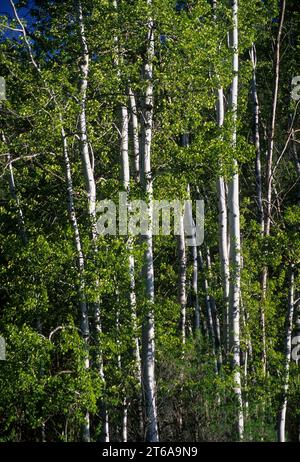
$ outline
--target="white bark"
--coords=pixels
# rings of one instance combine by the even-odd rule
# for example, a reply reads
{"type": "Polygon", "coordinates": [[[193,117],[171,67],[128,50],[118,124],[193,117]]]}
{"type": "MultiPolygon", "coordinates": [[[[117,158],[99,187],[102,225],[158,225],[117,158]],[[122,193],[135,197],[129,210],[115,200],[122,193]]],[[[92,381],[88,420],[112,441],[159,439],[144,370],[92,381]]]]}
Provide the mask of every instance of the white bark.
{"type": "Polygon", "coordinates": [[[209,304],[210,302],[211,311],[213,319],[214,339],[215,344],[215,348],[217,359],[217,369],[219,373],[223,362],[222,354],[221,339],[220,322],[214,296],[210,294],[209,281],[211,278],[212,271],[211,268],[211,261],[210,250],[211,249],[207,248],[207,258],[208,282],[209,304]]]}
{"type": "MultiPolygon", "coordinates": [[[[142,403],[142,381],[141,362],[139,340],[137,334],[136,294],[135,283],[135,260],[133,254],[133,239],[129,235],[127,243],[127,248],[129,252],[128,266],[130,281],[130,293],[129,297],[134,335],[134,355],[136,368],[135,372],[137,381],[139,385],[138,400],[139,426],[140,437],[143,438],[144,430],[142,403]]],[[[125,105],[121,105],[121,166],[123,187],[127,195],[130,193],[130,173],[129,150],[129,120],[128,109],[125,105]]],[[[138,128],[137,109],[134,95],[130,87],[128,91],[132,114],[131,115],[133,134],[132,132],[135,163],[135,180],[139,182],[139,147],[138,128]]],[[[127,436],[125,437],[125,427],[127,432],[127,423],[128,417],[127,400],[124,396],[123,423],[123,441],[127,440],[127,436]]],[[[114,7],[117,11],[118,5],[117,0],[113,0],[114,7]]],[[[119,57],[116,61],[116,66],[119,66],[119,57]]],[[[118,43],[118,38],[116,37],[114,42],[118,43]]]]}
{"type": "Polygon", "coordinates": [[[185,345],[186,337],[186,306],[187,302],[186,283],[186,267],[187,263],[186,252],[185,238],[184,227],[184,210],[182,210],[179,217],[179,230],[178,241],[179,263],[179,300],[181,313],[180,314],[180,325],[181,337],[183,346],[185,345]]]}
{"type": "Polygon", "coordinates": [[[267,190],[266,205],[265,230],[265,234],[267,237],[270,233],[271,218],[272,198],[273,174],[273,164],[274,146],[276,127],[276,123],[278,100],[279,87],[280,67],[281,40],[283,29],[284,20],[285,14],[286,0],[282,0],[281,3],[280,20],[276,42],[274,65],[274,81],[273,100],[272,109],[271,128],[268,151],[267,158],[267,169],[266,186],[267,190]]]}
{"type": "Polygon", "coordinates": [[[134,156],[135,178],[136,182],[140,182],[140,156],[139,137],[138,118],[137,109],[136,98],[131,88],[129,88],[129,96],[131,111],[131,122],[132,130],[133,150],[134,156]]]}
{"type": "MultiPolygon", "coordinates": [[[[200,309],[198,293],[198,251],[196,243],[195,227],[195,223],[193,217],[192,208],[190,202],[188,202],[186,212],[189,232],[192,234],[188,237],[190,241],[191,245],[189,246],[191,250],[192,264],[192,292],[194,305],[195,317],[195,329],[196,335],[200,335],[200,326],[201,322],[200,317],[200,309]]],[[[182,146],[188,146],[188,135],[183,135],[182,146]]],[[[187,190],[188,200],[191,200],[190,193],[190,185],[188,185],[187,190]]]]}
{"type": "Polygon", "coordinates": [[[92,226],[92,231],[93,239],[96,239],[95,221],[96,213],[96,185],[94,175],[93,167],[90,156],[87,132],[86,106],[89,66],[89,52],[86,38],[81,2],[77,1],[77,8],[81,47],[81,59],[80,68],[81,72],[80,93],[80,103],[79,126],[79,131],[80,143],[82,162],[88,199],[88,206],[89,214],[92,226]]]}
{"type": "MultiPolygon", "coordinates": [[[[86,106],[87,93],[89,69],[89,51],[86,36],[81,2],[77,0],[76,4],[81,48],[81,59],[80,68],[81,72],[80,91],[79,135],[80,141],[80,149],[82,161],[82,165],[84,174],[88,201],[88,210],[91,227],[91,235],[94,246],[94,252],[97,253],[97,246],[96,242],[97,238],[96,227],[96,183],[94,175],[94,167],[90,156],[87,129],[86,106]]],[[[100,412],[103,424],[102,434],[100,438],[102,442],[109,442],[109,426],[108,415],[105,403],[102,401],[100,405],[100,412]]],[[[99,341],[102,331],[100,307],[98,299],[94,305],[94,319],[98,341],[99,341]]],[[[105,384],[101,346],[98,344],[98,351],[96,361],[98,369],[99,375],[105,384]]],[[[97,279],[95,284],[97,289],[99,282],[97,279]]]]}
{"type": "Polygon", "coordinates": [[[201,320],[200,319],[200,308],[198,292],[198,262],[197,247],[198,246],[194,245],[191,247],[192,259],[192,292],[194,301],[195,319],[195,331],[199,333],[200,331],[201,320]]]}
{"type": "Polygon", "coordinates": [[[257,90],[257,86],[256,69],[257,63],[256,48],[253,42],[250,54],[252,65],[252,88],[253,110],[253,126],[254,142],[256,153],[255,167],[256,181],[256,191],[258,211],[258,215],[259,221],[261,228],[262,233],[264,229],[264,215],[262,195],[262,183],[261,160],[260,135],[259,130],[259,122],[260,110],[257,90]]]}
{"type": "MultiPolygon", "coordinates": [[[[93,218],[93,240],[96,236],[94,223],[96,204],[96,188],[94,179],[92,175],[93,171],[90,160],[88,150],[88,146],[85,109],[88,71],[89,67],[89,56],[83,21],[82,9],[80,0],[76,0],[76,5],[82,51],[82,61],[81,66],[82,78],[80,88],[81,95],[79,124],[81,147],[81,151],[89,203],[89,213],[93,218]]],[[[73,225],[73,229],[78,229],[75,211],[72,205],[73,199],[73,194],[71,174],[71,170],[67,168],[67,164],[70,167],[68,156],[67,140],[62,126],[61,132],[63,143],[64,157],[66,169],[66,173],[68,192],[68,202],[69,212],[73,208],[70,218],[73,225]],[[71,183],[67,182],[71,179],[71,183]],[[68,188],[71,184],[71,189],[68,188]]],[[[55,94],[42,77],[41,70],[33,55],[32,49],[24,26],[17,13],[13,0],[10,0],[16,19],[21,28],[22,34],[27,47],[31,62],[44,83],[49,95],[56,102],[55,94]]],[[[84,295],[82,299],[80,296],[81,312],[82,316],[81,321],[81,326],[82,334],[86,344],[89,337],[89,331],[86,302],[84,295]]],[[[90,432],[89,413],[85,412],[85,422],[83,426],[83,441],[90,441],[90,432]]],[[[82,253],[79,249],[80,238],[75,231],[75,240],[79,261],[79,269],[83,262],[82,253]]],[[[85,367],[89,368],[89,358],[87,353],[85,360],[85,367]]],[[[60,113],[60,121],[62,124],[62,118],[60,113]]]]}
{"type": "MultiPolygon", "coordinates": [[[[261,233],[263,233],[265,225],[262,192],[262,184],[261,161],[260,143],[259,124],[259,104],[257,91],[256,70],[257,61],[256,54],[256,49],[254,44],[252,44],[252,48],[250,53],[253,73],[252,76],[252,91],[253,105],[254,141],[256,153],[255,169],[256,177],[256,190],[258,210],[258,216],[261,229],[261,233]]],[[[266,361],[267,357],[266,352],[265,317],[265,305],[267,278],[267,268],[263,267],[261,282],[262,292],[260,311],[260,321],[262,344],[262,354],[263,374],[266,375],[266,361]]]]}
{"type": "MultiPolygon", "coordinates": [[[[273,179],[273,164],[274,146],[276,123],[279,87],[280,67],[281,39],[285,14],[286,0],[282,0],[281,4],[280,21],[276,42],[274,65],[274,85],[272,109],[271,130],[267,155],[266,187],[266,203],[264,223],[264,236],[268,237],[270,234],[271,223],[272,203],[273,179]]],[[[262,271],[262,279],[261,283],[262,291],[262,297],[261,302],[262,306],[261,313],[261,325],[263,340],[262,362],[264,375],[266,374],[267,366],[267,355],[265,337],[265,318],[263,305],[264,305],[267,293],[268,266],[265,266],[262,271]]]]}
{"type": "MultiPolygon", "coordinates": [[[[244,433],[244,421],[241,384],[240,361],[240,282],[241,260],[240,233],[239,183],[238,165],[236,159],[233,159],[233,164],[235,171],[232,178],[229,183],[228,192],[229,225],[230,245],[230,264],[231,268],[230,281],[230,310],[233,358],[234,386],[234,391],[236,395],[238,406],[238,431],[239,439],[242,440],[244,433]]],[[[232,112],[233,124],[232,142],[234,147],[236,147],[237,128],[236,129],[237,119],[238,87],[239,57],[238,50],[238,0],[232,0],[232,17],[233,27],[231,44],[233,52],[233,79],[231,87],[231,99],[230,104],[232,112]]]]}
{"type": "Polygon", "coordinates": [[[224,313],[224,324],[223,328],[225,345],[225,351],[228,352],[229,350],[229,281],[229,260],[228,237],[228,229],[227,202],[226,187],[224,178],[220,176],[217,182],[218,197],[219,219],[219,249],[221,266],[221,270],[223,281],[223,295],[225,308],[224,313]]]}
{"type": "MultiPolygon", "coordinates": [[[[154,319],[154,277],[153,254],[152,219],[152,211],[153,189],[151,169],[151,148],[153,116],[153,69],[154,47],[154,24],[150,15],[147,22],[148,25],[146,62],[143,71],[143,77],[147,84],[144,100],[142,119],[142,143],[140,155],[141,157],[141,179],[144,191],[147,197],[148,203],[148,217],[149,227],[144,239],[146,245],[146,249],[144,261],[144,266],[146,290],[146,298],[148,302],[147,311],[144,318],[142,330],[143,330],[142,347],[142,375],[143,387],[146,409],[146,440],[150,442],[155,442],[159,441],[157,419],[156,394],[155,369],[155,342],[154,319]]],[[[152,0],[147,0],[148,6],[152,6],[152,0]]]]}
{"type": "Polygon", "coordinates": [[[284,393],[282,406],[280,411],[279,430],[279,442],[286,442],[286,417],[288,400],[287,396],[289,388],[289,374],[291,357],[292,341],[293,318],[294,314],[294,307],[295,303],[294,296],[295,291],[294,284],[295,277],[294,270],[294,265],[291,265],[290,280],[289,294],[288,309],[286,328],[285,351],[285,366],[284,389],[284,393]]]}
{"type": "MultiPolygon", "coordinates": [[[[90,367],[89,356],[89,346],[88,348],[90,334],[88,315],[88,309],[86,301],[84,286],[84,275],[83,277],[85,263],[84,262],[84,258],[76,213],[74,205],[74,196],[72,176],[71,167],[69,158],[67,138],[63,126],[61,124],[61,134],[63,147],[63,151],[67,189],[67,205],[69,217],[73,230],[78,262],[79,278],[80,279],[78,292],[80,305],[81,319],[81,332],[85,347],[84,367],[87,371],[90,367]]],[[[88,442],[90,441],[90,419],[89,414],[86,410],[85,419],[83,426],[83,441],[88,442]]],[[[62,123],[62,119],[60,115],[60,122],[62,123]]]]}
{"type": "MultiPolygon", "coordinates": [[[[224,311],[224,321],[223,328],[225,344],[225,352],[229,351],[229,296],[229,263],[228,228],[227,205],[227,186],[224,177],[220,176],[217,181],[218,202],[219,218],[219,250],[223,283],[224,311]]],[[[216,104],[217,121],[218,127],[222,128],[224,124],[224,116],[225,112],[224,105],[224,95],[223,88],[219,87],[217,91],[217,106],[216,104]]],[[[214,12],[216,11],[217,3],[215,0],[213,3],[214,12]]]]}
{"type": "Polygon", "coordinates": [[[208,338],[209,338],[212,349],[212,353],[215,361],[216,370],[217,372],[217,366],[215,350],[215,333],[213,323],[213,316],[211,308],[210,298],[209,287],[208,281],[206,276],[204,273],[205,269],[204,265],[204,261],[201,249],[199,249],[199,267],[201,271],[203,274],[203,282],[205,294],[205,299],[206,313],[208,329],[208,338]]]}
{"type": "MultiPolygon", "coordinates": [[[[129,251],[128,267],[130,280],[130,293],[129,297],[134,335],[134,354],[136,365],[136,377],[140,388],[138,400],[139,412],[139,427],[140,435],[142,438],[143,432],[142,398],[142,388],[141,363],[139,341],[136,334],[137,328],[136,303],[135,280],[135,261],[132,253],[133,247],[133,242],[132,237],[129,236],[127,243],[127,248],[129,251]]],[[[127,194],[129,194],[130,188],[130,176],[129,153],[129,120],[127,107],[123,106],[121,108],[121,156],[122,176],[123,186],[127,194]]],[[[127,411],[124,407],[124,420],[126,411],[126,423],[127,421],[127,411]]],[[[127,402],[125,397],[123,402],[127,402]]]]}

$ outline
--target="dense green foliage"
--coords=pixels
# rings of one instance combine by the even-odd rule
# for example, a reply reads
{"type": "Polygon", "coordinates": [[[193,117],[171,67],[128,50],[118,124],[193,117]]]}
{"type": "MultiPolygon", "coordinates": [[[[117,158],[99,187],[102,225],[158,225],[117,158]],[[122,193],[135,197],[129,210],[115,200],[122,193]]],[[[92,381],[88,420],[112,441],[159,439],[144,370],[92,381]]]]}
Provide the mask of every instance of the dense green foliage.
{"type": "MultiPolygon", "coordinates": [[[[203,198],[205,202],[205,240],[201,247],[204,263],[199,272],[198,291],[201,313],[201,334],[194,332],[194,295],[191,288],[192,258],[188,248],[186,344],[182,345],[179,326],[180,306],[178,299],[179,256],[176,236],[158,236],[154,238],[155,311],[157,405],[160,439],[164,441],[234,441],[238,439],[236,424],[236,405],[230,351],[226,351],[224,333],[224,302],[219,244],[217,178],[222,174],[228,181],[233,173],[233,157],[238,161],[240,177],[242,260],[241,295],[241,364],[245,422],[245,441],[277,440],[277,426],[285,380],[285,351],[291,268],[295,268],[295,300],[299,299],[300,223],[299,108],[290,96],[292,78],[300,73],[300,12],[297,0],[287,2],[281,48],[279,97],[276,121],[271,226],[270,236],[264,236],[260,231],[255,174],[255,153],[253,129],[252,69],[249,51],[254,41],[257,53],[257,74],[260,121],[263,196],[266,190],[267,163],[274,85],[274,49],[279,23],[278,1],[272,0],[239,1],[240,60],[237,149],[231,143],[232,113],[227,109],[223,128],[218,127],[216,119],[216,88],[223,86],[227,105],[232,77],[232,52],[227,42],[227,34],[231,27],[230,1],[219,0],[215,15],[209,0],[186,1],[156,0],[149,6],[145,0],[119,1],[117,10],[111,0],[81,0],[90,59],[86,108],[88,141],[93,157],[98,199],[118,200],[118,192],[122,190],[120,154],[121,105],[129,107],[128,86],[135,93],[138,107],[145,89],[142,71],[147,55],[147,18],[151,12],[155,26],[155,56],[153,61],[154,115],[151,159],[155,199],[183,199],[190,184],[192,199],[203,198]],[[222,367],[216,372],[216,349],[208,327],[207,300],[214,304],[221,328],[222,367]],[[260,311],[263,302],[266,330],[267,374],[263,373],[261,364],[262,346],[260,311]],[[267,297],[262,301],[261,275],[264,267],[268,268],[267,297]],[[189,133],[190,145],[183,148],[180,137],[189,133]]],[[[129,250],[125,236],[99,236],[95,253],[80,153],[78,121],[80,111],[81,51],[78,21],[73,1],[35,0],[28,23],[20,16],[26,28],[26,41],[21,33],[7,33],[7,26],[20,29],[19,22],[2,16],[0,23],[0,74],[6,79],[7,97],[0,104],[0,334],[6,339],[7,359],[0,362],[0,441],[80,441],[85,412],[89,410],[91,421],[91,439],[95,441],[102,435],[101,403],[106,403],[110,426],[110,441],[122,441],[122,424],[124,405],[128,411],[128,440],[135,441],[142,438],[139,432],[139,388],[133,351],[135,336],[141,337],[141,326],[146,307],[142,270],[144,246],[137,237],[133,244],[137,305],[137,326],[133,324],[130,302],[129,250]],[[83,368],[86,348],[80,329],[79,289],[81,282],[73,228],[68,216],[67,189],[61,132],[62,125],[67,135],[73,183],[75,207],[85,261],[84,289],[89,309],[90,331],[89,345],[90,369],[83,368]],[[93,305],[100,303],[102,333],[97,332],[93,319],[93,305]],[[101,348],[105,380],[97,372],[97,352],[101,348]],[[15,190],[9,182],[13,170],[15,190]]],[[[300,420],[299,367],[293,360],[290,365],[287,420],[287,440],[298,440],[300,420]]],[[[143,197],[142,190],[131,174],[130,199],[143,197]]],[[[130,166],[134,171],[133,142],[129,138],[130,166]]],[[[293,336],[297,334],[297,310],[299,303],[295,303],[293,336]]],[[[18,7],[32,2],[18,1],[18,7]]]]}

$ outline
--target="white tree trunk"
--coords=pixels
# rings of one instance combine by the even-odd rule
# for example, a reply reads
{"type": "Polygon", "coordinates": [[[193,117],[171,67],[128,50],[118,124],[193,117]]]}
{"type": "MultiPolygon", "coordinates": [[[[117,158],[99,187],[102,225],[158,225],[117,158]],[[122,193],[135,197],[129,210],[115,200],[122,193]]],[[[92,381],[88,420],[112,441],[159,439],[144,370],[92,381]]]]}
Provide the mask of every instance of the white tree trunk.
{"type": "Polygon", "coordinates": [[[89,149],[87,132],[86,109],[86,103],[88,82],[89,64],[89,52],[85,32],[81,3],[79,0],[77,4],[78,20],[80,33],[81,47],[81,62],[80,67],[81,71],[80,94],[79,132],[82,162],[88,199],[88,207],[92,228],[92,236],[94,240],[96,237],[95,222],[96,212],[96,185],[94,175],[93,167],[90,156],[89,149]]]}
{"type": "MultiPolygon", "coordinates": [[[[253,109],[254,137],[254,141],[256,153],[255,169],[256,179],[256,191],[258,210],[258,216],[262,234],[264,231],[265,225],[263,204],[262,191],[262,183],[261,160],[260,144],[259,123],[259,104],[257,91],[256,70],[257,61],[255,44],[252,44],[252,48],[250,53],[252,65],[252,87],[253,109]]],[[[263,374],[266,375],[266,344],[265,321],[265,303],[267,284],[267,268],[264,266],[262,273],[261,281],[262,293],[260,311],[260,321],[262,344],[262,354],[263,374]]]]}
{"type": "MultiPolygon", "coordinates": [[[[215,341],[215,349],[217,357],[217,371],[220,372],[223,361],[222,354],[221,338],[220,323],[219,316],[216,305],[214,296],[209,293],[209,301],[213,318],[214,337],[215,341]]],[[[209,282],[211,279],[212,272],[211,265],[211,261],[210,250],[207,246],[207,256],[206,261],[207,259],[208,281],[208,292],[210,292],[209,286],[209,282]]]]}
{"type": "MultiPolygon", "coordinates": [[[[128,267],[130,282],[130,291],[129,298],[131,311],[133,332],[134,332],[134,355],[136,367],[135,371],[137,381],[139,385],[138,398],[139,430],[140,438],[143,438],[144,428],[142,402],[142,382],[141,361],[139,341],[137,334],[136,294],[135,283],[135,260],[133,254],[133,241],[132,236],[128,236],[127,247],[129,252],[128,267]]],[[[130,192],[130,173],[129,150],[129,120],[128,109],[125,105],[121,105],[121,167],[123,187],[126,193],[128,203],[128,196],[130,192]]],[[[139,182],[139,146],[138,127],[137,108],[134,94],[130,88],[128,90],[129,102],[131,107],[132,133],[134,157],[134,164],[135,180],[139,182]]],[[[125,422],[127,430],[128,413],[127,406],[127,398],[124,396],[123,429],[123,441],[125,441],[125,422]]],[[[118,10],[118,0],[113,0],[114,9],[118,10]]],[[[120,58],[116,58],[116,66],[118,67],[120,62],[120,58]]],[[[118,38],[116,37],[114,42],[118,43],[118,38]]]]}
{"type": "Polygon", "coordinates": [[[259,128],[259,124],[260,110],[257,89],[257,84],[256,71],[257,61],[256,48],[254,42],[251,49],[250,54],[252,65],[252,88],[253,110],[253,128],[254,142],[256,153],[255,167],[256,183],[256,191],[258,211],[258,217],[261,228],[261,232],[263,233],[264,227],[264,215],[262,193],[262,181],[261,160],[260,137],[259,128]]]}
{"type": "Polygon", "coordinates": [[[201,249],[199,249],[199,267],[203,275],[203,282],[205,294],[205,300],[206,312],[208,331],[208,336],[212,349],[212,353],[214,360],[216,373],[218,369],[217,366],[216,352],[215,347],[216,343],[214,326],[213,319],[212,307],[210,297],[210,291],[208,281],[206,275],[203,273],[205,272],[204,261],[201,249]]]}
{"type": "MultiPolygon", "coordinates": [[[[141,362],[139,342],[137,335],[136,336],[137,328],[136,301],[135,282],[135,262],[133,254],[133,239],[129,235],[127,243],[127,248],[129,251],[128,267],[130,280],[130,293],[129,297],[134,335],[134,354],[136,365],[136,378],[139,384],[138,402],[139,412],[139,426],[140,436],[143,437],[143,425],[142,402],[142,387],[141,366],[141,362]]],[[[122,178],[124,189],[128,196],[130,190],[130,175],[129,152],[129,120],[127,106],[121,106],[121,156],[122,178]]],[[[126,422],[127,420],[127,409],[126,411],[126,422]]],[[[126,397],[123,402],[127,402],[126,397]]],[[[125,418],[125,408],[124,410],[124,420],[125,418]]]]}
{"type": "Polygon", "coordinates": [[[182,344],[184,347],[186,340],[186,306],[187,302],[186,283],[186,267],[187,263],[186,252],[185,238],[184,227],[184,210],[181,210],[179,218],[179,230],[178,241],[179,263],[179,293],[180,315],[180,328],[181,334],[182,344]]]}
{"type": "Polygon", "coordinates": [[[279,442],[286,442],[286,417],[288,400],[287,396],[289,388],[289,374],[291,357],[292,341],[292,332],[293,326],[294,308],[295,302],[294,298],[295,288],[294,286],[295,282],[294,265],[291,265],[290,276],[289,298],[288,303],[288,312],[286,326],[285,353],[285,362],[284,393],[282,406],[280,411],[279,430],[279,442]]]}
{"type": "Polygon", "coordinates": [[[219,249],[221,266],[221,270],[223,281],[223,293],[225,309],[224,312],[224,323],[223,328],[225,347],[225,351],[228,352],[229,350],[229,303],[229,260],[228,237],[228,225],[227,206],[227,202],[226,187],[224,178],[220,176],[217,182],[218,197],[219,219],[219,249]]]}
{"type": "MultiPolygon", "coordinates": [[[[81,316],[81,332],[85,347],[84,367],[87,371],[90,367],[89,356],[89,348],[88,348],[90,333],[88,315],[88,308],[86,303],[84,278],[83,274],[85,265],[76,213],[74,205],[74,197],[72,175],[68,151],[68,146],[66,134],[62,124],[61,128],[61,134],[63,147],[63,151],[67,189],[67,205],[69,217],[73,230],[78,262],[79,278],[79,288],[78,290],[81,316]]],[[[89,414],[86,410],[85,417],[85,421],[83,425],[83,439],[86,443],[90,441],[90,419],[89,414]]],[[[60,115],[60,122],[62,123],[62,119],[60,115]]]]}
{"type": "MultiPolygon", "coordinates": [[[[266,205],[264,223],[264,234],[267,238],[270,234],[271,223],[272,203],[273,179],[273,164],[274,146],[276,123],[279,87],[280,65],[281,39],[285,14],[286,0],[282,0],[281,4],[280,21],[276,42],[274,65],[274,85],[272,109],[271,128],[267,157],[266,186],[266,205]]],[[[261,311],[261,326],[263,338],[263,344],[262,359],[264,376],[266,374],[267,366],[267,355],[265,337],[265,321],[264,306],[267,294],[268,267],[266,265],[262,271],[262,279],[261,283],[262,291],[262,297],[261,302],[262,306],[261,311]]]]}
{"type": "MultiPolygon", "coordinates": [[[[229,225],[230,245],[230,264],[231,268],[230,281],[230,311],[232,339],[234,382],[234,391],[236,395],[238,406],[238,431],[239,439],[242,440],[244,433],[244,421],[241,384],[240,361],[240,285],[241,257],[240,234],[240,219],[239,196],[239,180],[238,165],[236,159],[233,159],[233,164],[235,171],[232,178],[229,183],[228,194],[229,225]]],[[[237,127],[238,79],[239,65],[238,42],[238,0],[232,0],[232,19],[233,25],[231,46],[233,51],[233,79],[231,89],[231,99],[230,104],[232,112],[233,122],[232,144],[236,148],[237,127]]]]}
{"type": "MultiPolygon", "coordinates": [[[[223,176],[219,176],[217,183],[218,200],[219,220],[219,250],[221,267],[221,271],[223,283],[224,313],[223,329],[224,345],[225,353],[229,352],[230,337],[229,322],[229,246],[227,206],[227,186],[223,176]]],[[[223,128],[224,122],[225,109],[224,106],[224,93],[223,89],[220,85],[217,91],[216,116],[217,114],[217,124],[219,128],[223,128]]],[[[214,20],[216,20],[217,4],[217,0],[212,0],[212,4],[214,16],[214,20]]]]}
{"type": "MultiPolygon", "coordinates": [[[[87,129],[86,106],[89,68],[89,51],[86,36],[81,2],[77,0],[76,4],[77,10],[77,16],[79,28],[81,49],[81,61],[80,68],[81,72],[80,91],[79,135],[80,141],[80,148],[88,202],[88,210],[91,228],[91,235],[94,247],[95,255],[97,252],[97,246],[96,242],[97,238],[96,225],[96,183],[94,175],[94,166],[90,156],[87,129]]],[[[100,412],[103,423],[103,428],[101,437],[101,441],[105,442],[109,442],[109,426],[107,409],[103,400],[100,405],[100,412]]],[[[100,301],[94,302],[94,320],[98,339],[100,338],[102,330],[100,307],[100,301]]],[[[101,345],[98,345],[98,351],[96,361],[98,369],[99,375],[105,384],[101,345]]],[[[99,281],[96,280],[96,289],[99,285],[99,281]]]]}
{"type": "Polygon", "coordinates": [[[138,118],[137,109],[136,98],[131,88],[129,88],[129,96],[131,111],[131,116],[132,136],[133,146],[134,160],[135,174],[134,172],[135,181],[138,182],[140,181],[140,156],[139,137],[138,118]]]}
{"type": "MultiPolygon", "coordinates": [[[[153,113],[153,69],[154,47],[154,26],[152,18],[150,16],[147,22],[148,26],[147,47],[147,52],[146,61],[143,72],[143,77],[147,84],[143,107],[143,111],[141,123],[142,127],[141,166],[141,180],[148,203],[148,217],[149,227],[144,239],[146,246],[144,262],[145,281],[146,287],[147,311],[144,318],[142,330],[142,379],[146,410],[146,440],[150,442],[155,442],[159,441],[157,419],[156,394],[155,369],[155,342],[154,319],[154,277],[153,254],[152,220],[153,198],[153,189],[151,167],[151,149],[152,135],[153,113]]],[[[147,0],[148,6],[152,6],[152,0],[147,0]]]]}
{"type": "MultiPolygon", "coordinates": [[[[192,234],[188,237],[190,241],[191,245],[189,246],[191,250],[192,264],[192,291],[194,307],[195,321],[195,330],[196,336],[200,336],[200,327],[201,323],[200,314],[200,309],[198,293],[198,249],[196,244],[196,240],[195,229],[196,231],[195,223],[193,218],[192,207],[190,202],[188,202],[186,212],[189,232],[192,234]]],[[[188,135],[183,135],[182,146],[188,146],[188,135]]],[[[190,186],[188,183],[187,191],[188,199],[191,200],[190,191],[190,186]]]]}

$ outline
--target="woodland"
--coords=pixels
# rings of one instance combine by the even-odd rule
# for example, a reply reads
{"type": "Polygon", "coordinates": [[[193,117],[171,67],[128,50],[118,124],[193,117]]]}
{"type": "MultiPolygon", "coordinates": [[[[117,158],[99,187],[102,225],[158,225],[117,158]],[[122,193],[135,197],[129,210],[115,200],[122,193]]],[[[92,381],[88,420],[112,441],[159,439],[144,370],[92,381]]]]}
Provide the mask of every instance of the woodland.
{"type": "Polygon", "coordinates": [[[5,343],[5,357],[0,359],[0,442],[284,442],[300,442],[300,234],[300,0],[0,0],[0,335],[5,343]],[[145,234],[107,232],[98,233],[99,200],[119,205],[120,192],[126,201],[144,200],[148,226],[145,234]],[[179,222],[179,233],[153,233],[153,201],[177,201],[188,205],[170,213],[171,224],[179,222]],[[200,244],[195,238],[197,200],[204,202],[204,239],[200,244]]]}

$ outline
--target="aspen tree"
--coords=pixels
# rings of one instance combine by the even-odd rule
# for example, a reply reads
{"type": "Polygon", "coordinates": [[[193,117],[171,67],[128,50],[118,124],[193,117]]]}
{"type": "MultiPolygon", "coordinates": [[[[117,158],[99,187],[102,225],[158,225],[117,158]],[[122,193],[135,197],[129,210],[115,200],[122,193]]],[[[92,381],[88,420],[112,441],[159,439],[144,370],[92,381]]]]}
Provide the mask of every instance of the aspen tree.
{"type": "MultiPolygon", "coordinates": [[[[143,388],[146,410],[146,440],[150,442],[156,442],[159,440],[157,418],[156,393],[155,368],[155,342],[154,319],[154,276],[153,253],[152,218],[153,185],[151,167],[151,150],[153,123],[153,110],[154,106],[153,89],[153,69],[154,47],[154,23],[152,16],[149,10],[147,21],[147,33],[145,65],[143,71],[143,77],[146,83],[146,87],[143,105],[141,125],[142,127],[142,139],[140,156],[141,160],[141,170],[140,172],[142,185],[148,202],[148,221],[149,225],[144,240],[146,247],[144,267],[147,306],[142,328],[142,376],[143,388]]],[[[152,0],[147,0],[147,4],[150,10],[152,5],[152,0]]]]}
{"type": "MultiPolygon", "coordinates": [[[[88,142],[86,109],[87,93],[90,58],[86,35],[81,1],[77,0],[76,5],[79,30],[79,35],[81,46],[81,57],[80,68],[81,72],[80,91],[79,133],[80,143],[80,149],[86,188],[88,203],[88,210],[91,228],[91,236],[94,247],[94,253],[97,254],[96,209],[96,183],[94,173],[94,169],[88,142]]],[[[98,337],[98,342],[97,365],[100,378],[105,382],[102,353],[99,341],[102,331],[100,307],[100,303],[98,299],[94,305],[94,318],[96,330],[98,337]]],[[[106,405],[103,400],[100,405],[100,413],[102,418],[103,426],[101,440],[105,442],[109,442],[109,423],[106,405]]],[[[96,279],[95,285],[97,290],[100,282],[96,279]]]]}
{"type": "MultiPolygon", "coordinates": [[[[238,163],[235,158],[233,160],[234,173],[229,183],[228,190],[229,231],[230,239],[230,264],[231,268],[230,283],[230,307],[231,329],[233,345],[233,361],[234,383],[234,391],[236,395],[238,407],[238,431],[239,439],[242,440],[244,435],[244,420],[241,381],[240,364],[240,300],[241,256],[240,233],[239,183],[238,163]]],[[[232,0],[232,31],[231,44],[233,56],[233,79],[231,87],[231,95],[230,104],[233,120],[232,144],[236,149],[237,129],[238,79],[239,67],[238,32],[238,0],[232,0]]]]}

